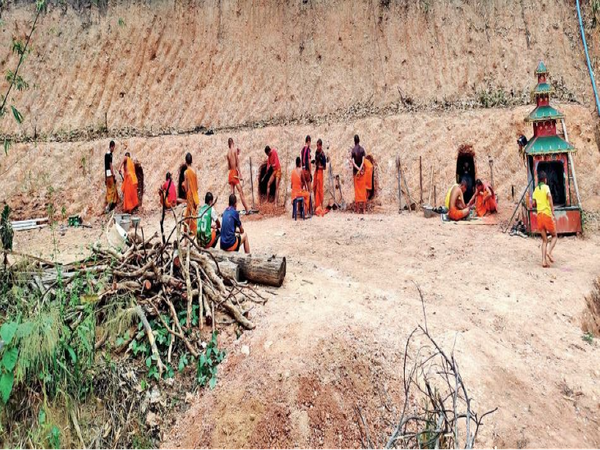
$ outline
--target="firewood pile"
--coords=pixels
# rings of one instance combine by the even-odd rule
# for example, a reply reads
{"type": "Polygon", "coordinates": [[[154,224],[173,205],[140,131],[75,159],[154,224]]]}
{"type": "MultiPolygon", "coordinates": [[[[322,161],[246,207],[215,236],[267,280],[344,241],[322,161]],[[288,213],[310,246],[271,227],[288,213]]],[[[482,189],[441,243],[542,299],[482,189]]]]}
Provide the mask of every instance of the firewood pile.
{"type": "Polygon", "coordinates": [[[128,294],[134,297],[137,303],[136,312],[146,332],[154,357],[161,372],[164,366],[161,360],[149,322],[149,318],[157,318],[172,336],[172,340],[180,340],[195,358],[201,353],[200,334],[204,326],[211,327],[213,332],[218,324],[236,324],[248,330],[255,328],[255,324],[249,319],[249,313],[254,304],[263,304],[267,301],[266,297],[257,291],[249,282],[278,286],[282,284],[286,269],[286,259],[277,257],[247,256],[200,248],[194,239],[183,232],[182,227],[179,223],[175,228],[176,234],[175,242],[160,240],[157,233],[147,240],[134,230],[128,234],[128,247],[122,252],[97,246],[92,247],[95,263],[99,267],[112,267],[110,281],[106,289],[99,296],[99,300],[115,295],[128,294]],[[193,330],[192,311],[194,303],[198,306],[199,318],[197,330],[193,330]],[[181,311],[185,311],[185,320],[181,320],[181,311]],[[170,325],[163,319],[170,316],[170,325]]]}
{"type": "Polygon", "coordinates": [[[256,305],[267,302],[266,291],[259,292],[254,285],[281,286],[286,274],[286,257],[236,254],[200,248],[196,241],[183,231],[182,220],[179,220],[167,240],[157,234],[146,240],[142,229],[129,231],[123,250],[96,245],[91,246],[92,256],[83,260],[64,265],[32,256],[9,252],[15,256],[24,257],[28,264],[37,266],[27,277],[32,288],[44,295],[53,295],[58,285],[68,290],[73,280],[83,277],[95,293],[84,302],[95,304],[95,310],[101,310],[114,299],[126,297],[130,298],[131,311],[136,315],[143,327],[161,375],[165,367],[156,344],[156,330],[152,329],[151,322],[165,328],[171,336],[168,357],[171,361],[171,348],[184,348],[196,358],[202,353],[202,336],[214,332],[218,326],[237,324],[241,328],[249,330],[256,328],[248,315],[256,305]],[[207,333],[202,333],[204,326],[207,333]]]}

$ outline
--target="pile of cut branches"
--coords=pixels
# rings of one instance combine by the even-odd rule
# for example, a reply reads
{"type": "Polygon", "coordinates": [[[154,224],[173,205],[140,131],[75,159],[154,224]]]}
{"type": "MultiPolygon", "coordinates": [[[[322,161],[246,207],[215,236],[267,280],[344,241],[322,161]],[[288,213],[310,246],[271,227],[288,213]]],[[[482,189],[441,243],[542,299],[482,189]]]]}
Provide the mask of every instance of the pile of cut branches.
{"type": "Polygon", "coordinates": [[[217,324],[238,324],[245,329],[252,329],[256,326],[247,317],[253,307],[250,303],[263,304],[268,300],[248,284],[239,282],[237,265],[228,261],[219,261],[212,252],[203,249],[181,229],[181,223],[175,226],[176,242],[160,241],[157,233],[147,240],[135,232],[128,234],[129,247],[123,252],[97,247],[92,247],[96,267],[110,267],[111,279],[105,290],[99,294],[99,300],[115,295],[128,294],[136,300],[135,311],[146,333],[155,360],[161,376],[165,366],[158,351],[149,318],[156,319],[171,336],[168,355],[169,363],[171,359],[171,350],[177,341],[181,341],[192,356],[198,357],[203,350],[200,335],[205,324],[214,332],[217,324]]]}
{"type": "MultiPolygon", "coordinates": [[[[40,436],[36,446],[48,446],[48,433],[58,427],[45,421],[43,427],[35,422],[43,406],[40,402],[26,417],[20,413],[22,402],[31,397],[52,399],[54,407],[67,405],[63,411],[68,421],[72,422],[80,444],[92,442],[94,446],[136,446],[136,436],[158,436],[162,415],[169,407],[171,397],[161,391],[176,391],[179,396],[197,386],[214,387],[217,381],[217,367],[226,355],[217,342],[218,327],[230,325],[236,327],[235,334],[256,327],[248,317],[255,304],[263,304],[268,300],[242,277],[252,282],[279,286],[285,275],[285,258],[232,255],[200,248],[194,239],[183,232],[182,220],[177,220],[169,239],[154,237],[145,240],[143,230],[130,232],[122,249],[92,246],[90,255],[84,259],[66,264],[8,250],[11,264],[0,267],[0,401],[7,413],[0,418],[0,441],[11,435],[11,442],[22,444],[28,429],[34,427],[40,436]],[[175,373],[194,368],[195,375],[172,384],[175,373]],[[93,395],[103,401],[103,408],[97,409],[87,401],[93,395]]],[[[69,437],[54,433],[61,442],[72,442],[69,437]]]]}
{"type": "Polygon", "coordinates": [[[420,325],[412,331],[406,342],[403,365],[403,400],[401,405],[386,404],[384,409],[391,412],[396,417],[392,423],[384,420],[391,428],[391,432],[378,435],[372,434],[359,407],[357,411],[362,435],[363,446],[370,448],[465,448],[469,449],[474,448],[480,428],[483,424],[485,417],[495,412],[497,408],[478,414],[473,407],[473,402],[460,371],[454,352],[447,353],[432,336],[427,326],[427,320],[422,292],[417,285],[423,309],[424,325],[420,325]]]}

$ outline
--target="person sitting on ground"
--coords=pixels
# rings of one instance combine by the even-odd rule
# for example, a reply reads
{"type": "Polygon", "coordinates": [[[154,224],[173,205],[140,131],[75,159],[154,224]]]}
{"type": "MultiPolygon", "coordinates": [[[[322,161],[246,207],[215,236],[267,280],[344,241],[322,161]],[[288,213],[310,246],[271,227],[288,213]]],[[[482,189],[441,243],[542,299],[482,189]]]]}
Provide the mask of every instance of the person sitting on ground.
{"type": "Polygon", "coordinates": [[[263,182],[265,177],[269,174],[269,170],[272,169],[272,171],[267,184],[267,202],[270,193],[273,182],[275,182],[275,201],[278,197],[279,185],[281,178],[281,167],[278,155],[277,150],[267,145],[264,150],[268,158],[267,163],[265,174],[261,182],[263,182]]]}
{"type": "Polygon", "coordinates": [[[177,194],[175,184],[172,179],[171,173],[167,172],[166,176],[166,180],[159,190],[159,196],[161,205],[167,209],[171,209],[177,205],[177,194]]]}
{"type": "Polygon", "coordinates": [[[464,177],[461,181],[460,185],[454,185],[449,192],[449,201],[446,203],[449,210],[448,215],[449,219],[456,221],[462,220],[468,217],[471,209],[465,205],[464,198],[464,194],[467,190],[468,182],[464,177]]]}
{"type": "Polygon", "coordinates": [[[225,251],[232,252],[239,251],[243,243],[245,254],[250,253],[250,247],[248,237],[243,228],[240,219],[238,211],[236,209],[237,199],[234,193],[229,196],[229,206],[224,212],[222,218],[220,245],[221,249],[225,251]]]}
{"type": "Polygon", "coordinates": [[[478,217],[482,217],[489,213],[497,213],[497,203],[494,191],[490,184],[479,179],[477,179],[475,183],[475,191],[473,196],[467,206],[471,207],[471,206],[475,205],[475,209],[478,217]]]}
{"type": "Polygon", "coordinates": [[[553,200],[550,189],[547,183],[547,174],[543,171],[538,172],[538,185],[535,189],[533,195],[533,205],[537,211],[537,226],[542,238],[542,266],[545,268],[549,267],[548,261],[554,262],[552,253],[557,242],[557,237],[555,221],[553,200]],[[551,237],[551,242],[548,250],[548,233],[551,237]]]}
{"type": "Polygon", "coordinates": [[[304,198],[304,207],[305,215],[307,211],[308,212],[310,196],[309,192],[303,188],[303,183],[302,178],[303,174],[301,157],[296,157],[296,167],[292,170],[291,177],[291,194],[292,202],[299,198],[304,198]]]}
{"type": "Polygon", "coordinates": [[[218,218],[218,215],[214,208],[213,195],[211,192],[207,192],[205,196],[205,203],[201,208],[199,212],[198,225],[198,243],[204,248],[215,248],[221,233],[220,232],[221,224],[218,218]]]}

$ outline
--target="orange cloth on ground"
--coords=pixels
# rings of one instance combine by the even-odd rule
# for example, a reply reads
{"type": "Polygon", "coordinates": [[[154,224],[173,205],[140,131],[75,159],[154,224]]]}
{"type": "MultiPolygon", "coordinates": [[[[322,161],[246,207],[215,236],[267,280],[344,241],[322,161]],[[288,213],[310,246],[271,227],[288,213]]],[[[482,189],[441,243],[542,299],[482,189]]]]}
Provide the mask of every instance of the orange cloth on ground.
{"type": "Polygon", "coordinates": [[[315,209],[315,215],[319,217],[322,217],[328,213],[329,211],[328,209],[324,208],[321,206],[319,206],[319,207],[315,209]]]}
{"type": "Polygon", "coordinates": [[[134,163],[130,157],[126,157],[124,180],[122,184],[122,190],[124,199],[123,206],[123,212],[131,212],[134,208],[138,206],[139,200],[138,202],[137,187],[138,181],[136,176],[134,163]]]}
{"type": "Polygon", "coordinates": [[[230,171],[229,169],[228,182],[232,187],[238,184],[239,184],[239,175],[237,169],[231,169],[230,171]]]}
{"type": "Polygon", "coordinates": [[[118,203],[119,198],[116,186],[115,177],[111,175],[111,176],[106,178],[106,187],[107,191],[106,196],[106,203],[109,205],[118,203]]]}
{"type": "Polygon", "coordinates": [[[369,160],[365,158],[364,160],[365,178],[366,178],[365,185],[367,190],[369,191],[373,189],[373,165],[369,160]]]}
{"type": "Polygon", "coordinates": [[[367,199],[366,181],[366,177],[364,172],[362,174],[359,171],[354,177],[355,202],[356,203],[366,203],[367,199]]]}
{"type": "Polygon", "coordinates": [[[469,208],[466,208],[461,210],[457,208],[454,206],[452,206],[449,211],[448,216],[451,220],[458,221],[468,217],[468,216],[470,212],[469,208]]]}
{"type": "Polygon", "coordinates": [[[299,174],[296,169],[292,170],[291,179],[292,201],[300,197],[304,198],[305,211],[307,211],[309,204],[310,195],[308,191],[302,189],[302,179],[300,174],[299,174]]]}
{"type": "Polygon", "coordinates": [[[476,193],[475,207],[476,211],[478,217],[483,217],[488,213],[492,213],[497,211],[497,204],[496,200],[495,195],[492,188],[486,183],[484,183],[484,191],[476,193]],[[487,193],[487,188],[489,188],[493,195],[486,197],[487,193]]]}
{"type": "Polygon", "coordinates": [[[197,236],[197,219],[194,217],[198,215],[199,198],[198,193],[198,185],[196,173],[193,169],[189,168],[185,171],[186,187],[186,195],[187,205],[184,217],[191,217],[185,221],[190,234],[193,236],[197,236]]]}
{"type": "Polygon", "coordinates": [[[545,230],[548,234],[556,234],[556,226],[553,217],[547,215],[543,213],[537,213],[537,226],[539,231],[545,230]]]}
{"type": "Polygon", "coordinates": [[[314,177],[314,189],[315,209],[322,207],[324,200],[324,170],[320,169],[316,169],[314,177]]]}

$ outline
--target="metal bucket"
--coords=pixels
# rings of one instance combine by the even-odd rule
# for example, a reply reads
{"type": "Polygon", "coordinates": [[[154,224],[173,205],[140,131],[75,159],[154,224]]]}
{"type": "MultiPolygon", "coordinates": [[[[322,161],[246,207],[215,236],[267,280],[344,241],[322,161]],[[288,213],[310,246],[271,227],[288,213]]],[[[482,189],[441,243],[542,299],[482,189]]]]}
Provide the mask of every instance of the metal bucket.
{"type": "Polygon", "coordinates": [[[433,212],[433,207],[426,205],[422,207],[423,209],[424,217],[427,218],[431,218],[435,216],[436,215],[434,211],[433,212]]]}
{"type": "Polygon", "coordinates": [[[123,218],[120,223],[120,225],[126,232],[129,231],[129,230],[131,226],[131,219],[129,218],[123,218]]]}

